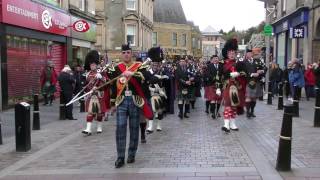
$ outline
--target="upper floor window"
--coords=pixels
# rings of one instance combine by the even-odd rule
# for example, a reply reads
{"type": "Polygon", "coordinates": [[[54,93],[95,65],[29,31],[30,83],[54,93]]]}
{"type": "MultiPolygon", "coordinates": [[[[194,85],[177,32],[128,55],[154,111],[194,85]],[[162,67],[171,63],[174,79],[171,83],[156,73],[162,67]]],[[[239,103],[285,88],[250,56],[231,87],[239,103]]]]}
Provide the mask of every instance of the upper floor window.
{"type": "Polygon", "coordinates": [[[81,0],[77,1],[79,2],[79,9],[82,11],[86,11],[87,2],[86,1],[88,0],[81,0]]]}
{"type": "Polygon", "coordinates": [[[177,40],[178,42],[177,33],[173,33],[172,36],[172,46],[177,46],[177,40]]]}
{"type": "Polygon", "coordinates": [[[127,43],[130,43],[131,46],[135,46],[136,45],[135,41],[136,43],[136,25],[127,25],[127,31],[126,35],[127,39],[127,43]]]}
{"type": "Polygon", "coordinates": [[[136,0],[127,0],[127,9],[130,10],[136,10],[136,0]]]}
{"type": "Polygon", "coordinates": [[[282,14],[285,14],[286,12],[287,4],[287,0],[281,0],[281,4],[282,8],[281,7],[282,11],[282,14]]]}
{"type": "Polygon", "coordinates": [[[158,36],[157,38],[158,34],[157,32],[153,32],[152,41],[152,45],[153,47],[157,46],[158,42],[158,36]]]}
{"type": "Polygon", "coordinates": [[[181,43],[183,47],[185,47],[187,43],[187,35],[186,34],[182,34],[182,40],[181,38],[182,43],[181,43]]]}
{"type": "Polygon", "coordinates": [[[56,7],[57,7],[61,8],[62,4],[62,1],[61,3],[62,0],[40,0],[56,7]]]}

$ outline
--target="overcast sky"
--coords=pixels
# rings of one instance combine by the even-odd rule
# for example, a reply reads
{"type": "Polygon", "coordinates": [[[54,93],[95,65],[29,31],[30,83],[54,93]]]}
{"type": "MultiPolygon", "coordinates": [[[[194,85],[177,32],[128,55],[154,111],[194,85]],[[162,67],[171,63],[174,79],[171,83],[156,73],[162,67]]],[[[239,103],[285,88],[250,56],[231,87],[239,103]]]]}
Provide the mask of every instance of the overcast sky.
{"type": "Polygon", "coordinates": [[[225,31],[230,31],[234,25],[237,30],[244,30],[257,25],[265,19],[265,14],[264,3],[260,1],[256,0],[181,0],[182,5],[187,19],[193,21],[197,25],[199,25],[201,30],[205,28],[210,25],[217,30],[223,29],[225,31]]]}

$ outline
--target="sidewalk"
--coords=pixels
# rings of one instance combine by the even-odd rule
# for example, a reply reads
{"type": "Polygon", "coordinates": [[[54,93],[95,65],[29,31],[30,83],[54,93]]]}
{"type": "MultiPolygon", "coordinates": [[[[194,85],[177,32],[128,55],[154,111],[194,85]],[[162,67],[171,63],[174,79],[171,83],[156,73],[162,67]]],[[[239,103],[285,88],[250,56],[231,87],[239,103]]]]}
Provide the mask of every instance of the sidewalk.
{"type": "Polygon", "coordinates": [[[41,130],[32,132],[32,150],[27,153],[15,153],[14,137],[8,135],[4,140],[4,145],[0,145],[0,179],[53,179],[90,179],[94,180],[105,179],[137,179],[141,180],[180,179],[268,179],[272,180],[281,179],[293,180],[298,179],[320,179],[320,128],[313,128],[313,113],[314,102],[301,102],[301,118],[295,118],[293,126],[292,172],[279,174],[275,169],[278,144],[283,112],[275,110],[277,105],[268,106],[263,103],[258,104],[256,115],[256,119],[248,120],[245,116],[241,116],[238,122],[240,131],[226,135],[221,130],[222,120],[213,120],[204,113],[203,100],[199,99],[197,103],[197,109],[192,112],[190,119],[179,120],[176,115],[169,115],[163,121],[163,131],[154,133],[147,136],[147,144],[140,144],[135,164],[119,169],[114,169],[114,162],[116,158],[115,135],[115,117],[104,123],[104,131],[101,135],[94,134],[89,137],[85,137],[80,133],[84,124],[85,114],[80,114],[78,108],[74,108],[75,116],[80,120],[76,121],[58,121],[58,108],[41,107],[41,119],[42,123],[41,130]]]}

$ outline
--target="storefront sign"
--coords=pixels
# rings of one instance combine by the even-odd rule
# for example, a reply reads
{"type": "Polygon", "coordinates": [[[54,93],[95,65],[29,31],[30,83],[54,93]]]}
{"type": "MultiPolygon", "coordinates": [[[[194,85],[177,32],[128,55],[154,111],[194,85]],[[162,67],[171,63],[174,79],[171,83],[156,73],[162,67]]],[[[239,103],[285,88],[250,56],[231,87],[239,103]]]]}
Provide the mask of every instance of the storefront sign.
{"type": "Polygon", "coordinates": [[[74,23],[73,24],[73,30],[77,31],[78,32],[86,32],[90,29],[90,25],[85,21],[83,20],[79,20],[74,23]]]}
{"type": "Polygon", "coordinates": [[[290,31],[290,37],[293,38],[304,38],[305,36],[305,28],[303,27],[293,27],[295,28],[291,28],[290,31]]]}
{"type": "Polygon", "coordinates": [[[94,42],[96,41],[96,24],[90,21],[86,21],[75,16],[71,16],[71,21],[73,25],[72,30],[71,36],[74,38],[87,41],[94,42]]]}
{"type": "Polygon", "coordinates": [[[264,26],[264,32],[265,36],[271,36],[273,31],[273,29],[271,25],[269,24],[268,24],[264,26]]]}
{"type": "Polygon", "coordinates": [[[2,17],[1,21],[8,24],[19,26],[32,29],[61,35],[66,36],[70,36],[70,30],[68,26],[70,25],[70,16],[66,14],[52,9],[30,1],[31,0],[2,0],[2,17]]]}

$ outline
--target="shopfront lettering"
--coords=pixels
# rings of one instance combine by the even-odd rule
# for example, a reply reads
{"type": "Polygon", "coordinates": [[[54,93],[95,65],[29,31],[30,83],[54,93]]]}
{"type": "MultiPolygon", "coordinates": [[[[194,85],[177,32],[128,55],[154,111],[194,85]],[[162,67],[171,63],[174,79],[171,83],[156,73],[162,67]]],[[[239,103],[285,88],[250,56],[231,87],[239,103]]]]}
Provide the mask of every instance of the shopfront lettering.
{"type": "Polygon", "coordinates": [[[35,19],[33,20],[38,20],[38,13],[36,12],[29,11],[25,9],[20,8],[13,5],[7,4],[7,12],[14,13],[19,15],[24,16],[28,18],[35,19]]]}

